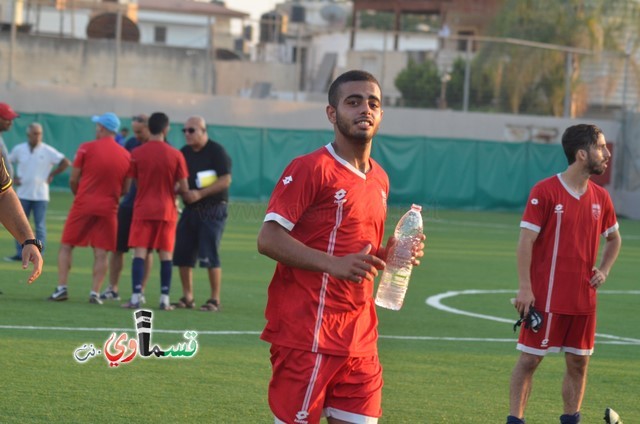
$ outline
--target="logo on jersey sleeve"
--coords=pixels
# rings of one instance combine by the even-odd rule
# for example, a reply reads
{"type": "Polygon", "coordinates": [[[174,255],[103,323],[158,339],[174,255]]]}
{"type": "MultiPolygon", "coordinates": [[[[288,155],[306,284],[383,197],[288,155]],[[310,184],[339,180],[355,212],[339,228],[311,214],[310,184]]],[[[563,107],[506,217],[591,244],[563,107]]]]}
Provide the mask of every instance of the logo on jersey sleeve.
{"type": "Polygon", "coordinates": [[[599,204],[594,204],[596,203],[592,204],[592,215],[595,220],[597,220],[600,218],[601,214],[601,205],[599,204]]]}
{"type": "Polygon", "coordinates": [[[335,193],[334,198],[336,199],[335,202],[336,203],[342,203],[346,202],[346,197],[347,191],[343,189],[340,189],[335,193]]]}
{"type": "Polygon", "coordinates": [[[563,205],[561,204],[557,204],[555,207],[555,212],[558,213],[563,213],[563,205]]]}
{"type": "Polygon", "coordinates": [[[284,177],[282,181],[284,185],[287,185],[293,181],[293,179],[291,175],[284,177]]]}
{"type": "Polygon", "coordinates": [[[539,200],[537,198],[533,198],[532,200],[531,198],[531,204],[534,205],[534,206],[539,204],[539,200]]]}

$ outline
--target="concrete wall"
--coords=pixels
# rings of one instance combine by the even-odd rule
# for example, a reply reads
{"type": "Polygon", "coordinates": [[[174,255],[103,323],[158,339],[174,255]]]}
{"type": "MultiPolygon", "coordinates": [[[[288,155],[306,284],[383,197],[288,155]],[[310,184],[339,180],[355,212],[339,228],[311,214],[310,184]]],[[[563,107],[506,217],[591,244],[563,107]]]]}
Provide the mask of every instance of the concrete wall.
{"type": "MultiPolygon", "coordinates": [[[[191,93],[211,93],[214,86],[218,95],[236,95],[257,82],[272,81],[272,89],[278,91],[291,91],[294,86],[295,65],[232,61],[216,61],[208,65],[205,50],[201,49],[148,45],[122,42],[121,53],[117,60],[117,87],[191,93]]],[[[68,39],[22,34],[18,35],[12,61],[10,53],[10,39],[8,33],[0,33],[0,83],[4,84],[9,79],[9,65],[13,63],[13,85],[22,86],[38,85],[45,86],[68,86],[72,89],[78,87],[89,89],[114,87],[115,57],[115,40],[88,40],[68,39]]]]}
{"type": "MultiPolygon", "coordinates": [[[[22,85],[9,88],[0,85],[0,101],[10,103],[18,112],[43,113],[77,116],[88,116],[106,111],[113,111],[119,115],[125,116],[162,109],[175,122],[196,114],[204,116],[209,124],[230,126],[291,129],[332,129],[325,115],[326,99],[315,102],[300,102],[242,98],[234,96],[210,96],[201,94],[151,90],[98,88],[22,85]]],[[[575,119],[501,114],[467,113],[450,111],[386,107],[380,133],[401,136],[419,135],[434,137],[497,141],[526,141],[536,138],[537,130],[543,129],[554,136],[546,141],[557,144],[566,126],[585,121],[575,119]]],[[[620,137],[621,124],[617,121],[590,120],[603,129],[609,142],[615,143],[620,137]]]]}

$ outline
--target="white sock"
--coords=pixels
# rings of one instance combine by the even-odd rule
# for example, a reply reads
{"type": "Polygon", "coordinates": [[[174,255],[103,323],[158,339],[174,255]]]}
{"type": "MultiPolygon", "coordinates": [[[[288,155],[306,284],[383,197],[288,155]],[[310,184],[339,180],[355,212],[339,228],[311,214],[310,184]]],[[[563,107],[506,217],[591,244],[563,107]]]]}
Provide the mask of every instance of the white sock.
{"type": "Polygon", "coordinates": [[[170,301],[169,295],[163,294],[161,294],[160,299],[160,303],[162,304],[169,305],[169,301],[170,301]]]}
{"type": "Polygon", "coordinates": [[[133,293],[131,297],[131,303],[134,304],[138,304],[140,301],[140,294],[138,293],[133,293]]]}
{"type": "Polygon", "coordinates": [[[90,290],[90,296],[98,296],[98,293],[92,290],[91,292],[90,290]]]}

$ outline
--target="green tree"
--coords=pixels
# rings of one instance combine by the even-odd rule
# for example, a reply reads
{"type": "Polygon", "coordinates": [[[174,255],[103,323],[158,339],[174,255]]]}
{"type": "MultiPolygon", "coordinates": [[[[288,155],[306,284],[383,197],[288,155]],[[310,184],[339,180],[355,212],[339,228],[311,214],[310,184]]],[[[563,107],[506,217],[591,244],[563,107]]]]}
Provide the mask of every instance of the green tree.
{"type": "Polygon", "coordinates": [[[397,75],[395,81],[395,86],[402,94],[403,105],[407,107],[429,108],[433,108],[437,107],[437,102],[440,95],[441,85],[441,79],[435,62],[429,59],[419,64],[412,60],[409,61],[408,66],[397,75]]]}
{"type": "MultiPolygon", "coordinates": [[[[605,50],[620,52],[621,42],[630,31],[637,34],[638,20],[629,19],[629,16],[638,16],[639,2],[632,0],[503,0],[503,5],[491,26],[490,34],[497,37],[518,39],[591,50],[596,54],[605,50]]],[[[485,43],[478,56],[479,62],[486,68],[494,69],[494,104],[500,109],[515,113],[552,114],[562,116],[565,86],[566,52],[499,43],[485,43]]],[[[571,81],[574,105],[586,104],[586,99],[580,98],[580,93],[584,93],[580,79],[581,63],[586,56],[573,54],[571,81]]]]}

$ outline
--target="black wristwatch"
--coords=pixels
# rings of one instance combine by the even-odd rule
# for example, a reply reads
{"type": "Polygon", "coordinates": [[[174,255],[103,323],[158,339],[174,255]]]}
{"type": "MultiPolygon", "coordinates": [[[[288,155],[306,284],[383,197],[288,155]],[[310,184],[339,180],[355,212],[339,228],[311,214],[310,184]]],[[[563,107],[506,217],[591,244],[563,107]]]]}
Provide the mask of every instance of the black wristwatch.
{"type": "Polygon", "coordinates": [[[31,244],[36,246],[40,252],[42,252],[43,246],[43,244],[41,240],[37,239],[26,239],[22,245],[23,249],[25,245],[31,244]]]}

